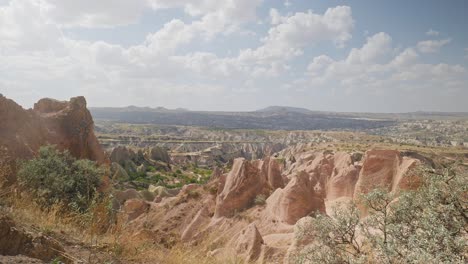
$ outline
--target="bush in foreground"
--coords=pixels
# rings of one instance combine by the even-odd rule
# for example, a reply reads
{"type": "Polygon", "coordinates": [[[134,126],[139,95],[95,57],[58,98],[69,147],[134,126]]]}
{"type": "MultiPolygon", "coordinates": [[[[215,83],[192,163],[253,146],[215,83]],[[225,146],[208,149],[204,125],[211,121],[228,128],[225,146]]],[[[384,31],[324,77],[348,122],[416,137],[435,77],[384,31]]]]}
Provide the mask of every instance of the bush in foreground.
{"type": "Polygon", "coordinates": [[[53,146],[45,146],[40,148],[38,157],[21,163],[18,174],[18,179],[23,190],[28,192],[34,198],[36,203],[42,207],[49,208],[54,205],[59,204],[66,206],[69,209],[81,212],[86,211],[98,196],[97,190],[101,184],[101,182],[104,172],[96,163],[88,160],[78,160],[71,156],[68,151],[61,152],[53,146]]]}
{"type": "Polygon", "coordinates": [[[421,187],[416,190],[406,191],[398,195],[379,189],[373,191],[363,197],[370,214],[361,220],[356,205],[352,203],[344,206],[334,208],[332,217],[321,215],[303,222],[297,230],[299,241],[313,241],[294,257],[294,263],[466,263],[468,257],[467,234],[468,228],[468,177],[466,173],[457,173],[448,169],[441,173],[426,173],[425,180],[421,187]]]}

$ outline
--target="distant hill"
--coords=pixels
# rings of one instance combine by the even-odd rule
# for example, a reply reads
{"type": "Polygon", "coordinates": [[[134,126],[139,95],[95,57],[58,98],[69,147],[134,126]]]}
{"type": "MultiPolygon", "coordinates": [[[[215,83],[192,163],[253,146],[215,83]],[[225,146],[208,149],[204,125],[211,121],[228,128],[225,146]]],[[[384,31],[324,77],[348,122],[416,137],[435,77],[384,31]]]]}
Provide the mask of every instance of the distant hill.
{"type": "Polygon", "coordinates": [[[257,110],[254,112],[271,113],[284,113],[288,112],[291,113],[295,113],[310,114],[315,112],[305,108],[292,107],[286,106],[270,106],[265,108],[257,110]]]}
{"type": "Polygon", "coordinates": [[[127,107],[123,108],[90,108],[93,117],[97,119],[115,121],[127,123],[139,123],[169,125],[195,126],[206,127],[230,129],[259,129],[282,130],[360,130],[393,125],[394,121],[384,120],[361,120],[354,117],[310,111],[306,109],[283,107],[270,107],[262,110],[251,112],[219,112],[176,110],[170,110],[158,108],[134,107],[127,107]]]}

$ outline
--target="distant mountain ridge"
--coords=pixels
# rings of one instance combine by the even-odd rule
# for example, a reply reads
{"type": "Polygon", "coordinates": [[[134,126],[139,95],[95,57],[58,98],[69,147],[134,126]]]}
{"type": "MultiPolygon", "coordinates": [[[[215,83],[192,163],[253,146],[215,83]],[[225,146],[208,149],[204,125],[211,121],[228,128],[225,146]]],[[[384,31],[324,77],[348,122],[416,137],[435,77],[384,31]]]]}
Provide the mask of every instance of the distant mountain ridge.
{"type": "Polygon", "coordinates": [[[258,129],[281,130],[360,130],[392,125],[395,122],[386,120],[361,120],[343,115],[337,115],[311,111],[306,109],[283,107],[271,107],[259,111],[247,112],[211,112],[170,110],[163,108],[152,108],[126,107],[124,108],[90,108],[93,117],[97,119],[114,121],[126,123],[139,123],[167,125],[195,126],[228,129],[258,129]]]}
{"type": "Polygon", "coordinates": [[[307,114],[314,113],[314,111],[308,110],[310,109],[296,107],[284,106],[270,106],[265,108],[254,111],[257,112],[280,113],[288,112],[293,113],[300,113],[307,114]]]}

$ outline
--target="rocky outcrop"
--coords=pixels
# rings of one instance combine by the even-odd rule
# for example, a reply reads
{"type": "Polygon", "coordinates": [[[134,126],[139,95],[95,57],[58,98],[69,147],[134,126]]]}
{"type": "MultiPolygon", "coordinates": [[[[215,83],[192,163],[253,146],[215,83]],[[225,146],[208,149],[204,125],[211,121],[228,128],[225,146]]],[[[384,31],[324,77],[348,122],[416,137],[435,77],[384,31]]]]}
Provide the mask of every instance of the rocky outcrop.
{"type": "Polygon", "coordinates": [[[266,180],[256,165],[242,158],[235,159],[231,170],[227,176],[221,192],[217,198],[215,217],[220,217],[224,216],[228,217],[232,216],[237,212],[251,205],[257,195],[265,191],[265,186],[266,180]]]}
{"type": "Polygon", "coordinates": [[[22,255],[45,261],[50,261],[59,256],[59,252],[64,252],[64,248],[53,239],[43,235],[30,233],[19,227],[8,217],[4,215],[0,215],[0,255],[14,256],[18,255],[22,255]]]}
{"type": "Polygon", "coordinates": [[[274,190],[284,186],[283,179],[281,174],[282,166],[276,159],[268,158],[263,160],[249,161],[243,158],[235,159],[231,171],[225,176],[219,176],[219,182],[218,193],[215,216],[219,217],[223,216],[228,217],[232,216],[236,212],[238,212],[252,205],[256,197],[261,194],[266,196],[274,190]]]}
{"type": "Polygon", "coordinates": [[[350,154],[342,152],[335,153],[329,152],[305,152],[294,158],[295,161],[287,170],[290,180],[284,189],[277,189],[267,200],[267,206],[266,211],[267,217],[275,221],[283,222],[289,224],[295,224],[297,220],[316,211],[322,212],[326,212],[326,203],[342,197],[347,197],[352,198],[354,193],[354,187],[359,173],[360,165],[354,165],[350,154]]]}
{"type": "Polygon", "coordinates": [[[50,99],[42,99],[34,105],[34,112],[38,114],[41,119],[41,123],[45,124],[48,132],[47,137],[50,142],[70,151],[71,154],[78,158],[84,158],[97,161],[103,163],[107,161],[105,156],[94,133],[94,123],[91,115],[86,106],[86,101],[84,97],[74,97],[68,102],[63,102],[50,99]]]}
{"type": "Polygon", "coordinates": [[[158,147],[153,147],[150,152],[150,156],[152,160],[159,161],[166,163],[171,163],[171,160],[167,151],[161,147],[157,146],[158,147]]]}
{"type": "Polygon", "coordinates": [[[400,189],[409,189],[417,187],[411,185],[416,183],[409,180],[413,180],[416,178],[409,179],[404,177],[410,170],[412,168],[421,163],[419,160],[409,157],[402,157],[401,153],[395,150],[368,150],[365,154],[361,171],[355,188],[354,195],[355,199],[359,199],[360,196],[369,192],[377,188],[383,188],[389,191],[394,192],[400,189]]]}
{"type": "Polygon", "coordinates": [[[271,190],[274,190],[278,188],[283,188],[284,186],[284,182],[281,173],[282,173],[283,165],[277,159],[271,158],[266,158],[263,160],[259,161],[258,167],[266,180],[271,190]]]}
{"type": "Polygon", "coordinates": [[[210,217],[210,213],[208,208],[207,207],[203,207],[195,216],[188,226],[183,231],[181,236],[181,240],[186,242],[193,238],[199,230],[201,226],[205,223],[209,221],[210,217]]]}
{"type": "Polygon", "coordinates": [[[269,218],[280,222],[284,222],[291,225],[295,224],[297,220],[315,211],[325,212],[325,207],[323,198],[314,190],[314,186],[305,172],[302,172],[294,177],[284,189],[277,189],[267,200],[267,207],[266,211],[269,218]]]}
{"type": "Polygon", "coordinates": [[[244,263],[250,263],[257,260],[261,253],[263,241],[262,237],[259,232],[256,226],[252,223],[242,230],[235,244],[235,248],[237,255],[244,259],[244,263]]]}
{"type": "Polygon", "coordinates": [[[361,167],[360,165],[355,165],[354,161],[356,157],[347,153],[341,152],[337,152],[334,156],[334,164],[332,173],[327,181],[326,187],[326,197],[327,201],[331,201],[337,199],[341,197],[353,197],[354,193],[354,188],[359,176],[359,174],[361,167]]]}
{"type": "MultiPolygon", "coordinates": [[[[27,159],[33,157],[37,152],[40,146],[51,144],[57,145],[59,149],[68,151],[77,158],[89,159],[103,163],[107,163],[107,160],[94,134],[94,125],[92,117],[86,106],[86,101],[84,97],[79,97],[71,98],[69,102],[63,101],[58,101],[51,99],[42,99],[34,105],[34,109],[25,110],[13,101],[0,95],[0,150],[3,154],[0,160],[3,160],[2,168],[14,168],[14,160],[19,159],[27,159]],[[9,159],[5,157],[9,157],[10,161],[4,162],[9,159]]],[[[13,171],[8,178],[8,183],[14,182],[13,171]]],[[[0,181],[5,181],[6,177],[3,177],[0,181]]]]}
{"type": "Polygon", "coordinates": [[[124,162],[136,160],[137,155],[134,151],[124,146],[118,146],[113,149],[110,155],[110,162],[114,162],[122,165],[126,163],[124,162]]]}
{"type": "Polygon", "coordinates": [[[135,219],[141,215],[147,212],[150,206],[146,201],[139,199],[130,199],[125,202],[123,209],[124,214],[126,217],[125,221],[126,220],[127,222],[131,221],[135,219]]]}

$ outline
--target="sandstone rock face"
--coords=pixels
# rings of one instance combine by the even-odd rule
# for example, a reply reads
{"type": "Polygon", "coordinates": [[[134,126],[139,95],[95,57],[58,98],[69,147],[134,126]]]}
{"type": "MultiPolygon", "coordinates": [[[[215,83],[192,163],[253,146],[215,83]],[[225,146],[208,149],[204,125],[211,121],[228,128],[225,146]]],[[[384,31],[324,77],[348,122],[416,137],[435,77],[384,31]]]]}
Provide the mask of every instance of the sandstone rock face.
{"type": "Polygon", "coordinates": [[[251,205],[256,196],[264,191],[266,180],[261,174],[260,170],[252,163],[242,158],[234,160],[232,169],[227,176],[222,190],[217,199],[215,217],[224,217],[222,216],[230,217],[237,211],[239,211],[251,205]]]}
{"type": "Polygon", "coordinates": [[[219,185],[215,217],[219,217],[223,216],[228,217],[232,216],[234,213],[242,210],[253,204],[255,197],[261,194],[266,195],[276,189],[284,186],[283,179],[281,174],[282,170],[282,165],[275,159],[267,158],[263,160],[249,161],[242,158],[234,159],[232,170],[226,175],[219,176],[219,185]]]}
{"type": "Polygon", "coordinates": [[[384,188],[391,192],[396,191],[400,188],[410,188],[407,181],[403,178],[409,170],[420,163],[419,161],[413,158],[401,156],[400,152],[393,150],[368,150],[365,155],[361,172],[360,171],[359,179],[356,184],[354,195],[355,199],[358,199],[361,194],[365,194],[376,188],[384,188]]]}
{"type": "Polygon", "coordinates": [[[347,153],[341,152],[334,153],[330,152],[306,152],[294,157],[295,162],[290,166],[286,172],[291,179],[284,189],[277,189],[267,200],[267,216],[273,220],[290,224],[295,224],[297,220],[315,211],[317,211],[325,213],[325,203],[343,197],[347,197],[352,198],[354,193],[354,186],[358,178],[360,166],[354,165],[351,155],[347,153]]]}
{"type": "MultiPolygon", "coordinates": [[[[83,158],[97,161],[100,163],[108,163],[105,155],[94,134],[94,125],[92,117],[86,106],[86,100],[82,97],[71,98],[69,102],[63,102],[50,99],[42,99],[35,105],[33,110],[25,110],[13,101],[0,95],[0,152],[4,153],[0,159],[5,160],[5,157],[9,157],[13,160],[20,159],[27,159],[33,157],[37,152],[40,146],[47,144],[54,144],[63,150],[69,150],[71,154],[77,158],[83,158]]],[[[7,164],[2,166],[11,166],[11,161],[7,164]]]]}
{"type": "Polygon", "coordinates": [[[139,192],[134,189],[128,189],[124,191],[116,191],[114,194],[115,198],[120,205],[123,205],[127,200],[134,199],[140,199],[142,198],[139,192]]]}
{"type": "Polygon", "coordinates": [[[236,242],[235,248],[238,256],[243,256],[245,263],[250,263],[257,260],[261,253],[263,241],[262,237],[254,223],[252,223],[243,230],[242,231],[236,242]]]}
{"type": "Polygon", "coordinates": [[[150,153],[151,159],[158,161],[161,161],[167,163],[171,163],[171,160],[167,151],[164,149],[160,147],[155,147],[151,149],[150,153]]]}
{"type": "Polygon", "coordinates": [[[271,158],[267,158],[259,162],[258,166],[262,173],[264,178],[266,179],[269,186],[272,190],[274,190],[278,188],[283,188],[284,184],[283,179],[281,174],[282,172],[282,166],[278,160],[271,158]]]}
{"type": "Polygon", "coordinates": [[[41,99],[34,107],[34,111],[39,114],[43,122],[49,131],[48,138],[52,143],[70,151],[71,154],[79,158],[85,158],[98,161],[102,163],[106,162],[106,158],[101,148],[97,139],[94,134],[94,123],[91,115],[86,106],[86,101],[84,97],[74,97],[68,102],[61,102],[51,99],[41,99]]]}
{"type": "Polygon", "coordinates": [[[208,222],[210,218],[210,213],[207,207],[203,207],[195,216],[188,226],[183,231],[181,236],[181,240],[186,242],[193,238],[199,230],[203,223],[208,222]]]}
{"type": "Polygon", "coordinates": [[[124,213],[126,216],[126,220],[127,222],[131,221],[135,219],[141,215],[147,212],[150,206],[146,201],[138,199],[130,199],[125,202],[123,209],[124,213]]]}
{"type": "Polygon", "coordinates": [[[118,146],[113,149],[110,155],[110,158],[111,162],[114,162],[122,165],[127,161],[135,160],[136,158],[136,154],[134,151],[123,146],[118,146]]]}
{"type": "Polygon", "coordinates": [[[57,250],[61,252],[64,251],[63,247],[55,241],[45,236],[32,234],[25,231],[19,227],[8,217],[2,215],[0,218],[0,255],[11,255],[9,256],[23,255],[45,261],[50,261],[58,255],[57,250]]]}
{"type": "Polygon", "coordinates": [[[353,157],[346,153],[342,152],[339,152],[334,155],[334,166],[333,171],[327,183],[326,188],[326,198],[330,201],[342,197],[353,197],[354,193],[354,188],[359,176],[360,166],[353,165],[353,157]]]}
{"type": "Polygon", "coordinates": [[[284,189],[277,189],[267,200],[267,211],[270,217],[278,221],[293,225],[298,220],[314,211],[318,211],[325,212],[325,207],[323,198],[314,190],[314,186],[305,172],[302,172],[293,178],[284,189]]]}

